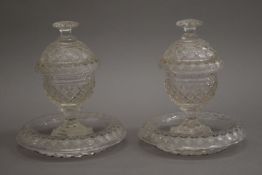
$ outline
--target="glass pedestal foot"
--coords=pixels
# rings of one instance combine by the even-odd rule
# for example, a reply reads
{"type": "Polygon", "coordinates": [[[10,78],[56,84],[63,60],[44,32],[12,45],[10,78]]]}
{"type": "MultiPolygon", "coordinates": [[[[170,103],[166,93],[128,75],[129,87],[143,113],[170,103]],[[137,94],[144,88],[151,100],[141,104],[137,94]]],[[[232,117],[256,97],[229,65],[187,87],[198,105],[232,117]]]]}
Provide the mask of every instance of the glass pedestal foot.
{"type": "Polygon", "coordinates": [[[72,119],[74,120],[65,120],[61,125],[56,128],[51,132],[51,136],[58,137],[72,137],[85,136],[93,133],[93,128],[89,126],[85,126],[85,125],[80,123],[77,119],[72,119]]]}
{"type": "Polygon", "coordinates": [[[207,126],[199,121],[198,119],[186,119],[177,126],[172,126],[170,129],[170,134],[175,136],[188,137],[207,137],[213,134],[213,132],[209,126],[207,126]]]}
{"type": "Polygon", "coordinates": [[[223,114],[204,112],[198,112],[197,115],[197,120],[193,121],[187,121],[186,117],[184,113],[174,113],[156,117],[146,122],[139,132],[139,138],[145,142],[153,145],[164,151],[169,152],[174,154],[187,155],[198,155],[209,154],[217,152],[223,150],[232,145],[236,144],[240,142],[245,138],[245,134],[242,128],[238,124],[231,120],[223,114]],[[189,122],[193,122],[194,129],[189,127],[191,123],[189,122]]]}
{"type": "Polygon", "coordinates": [[[76,123],[75,121],[72,125],[66,124],[62,114],[58,114],[50,115],[43,117],[35,119],[25,124],[19,132],[16,139],[19,145],[25,148],[48,156],[61,157],[67,158],[68,157],[81,157],[85,155],[94,155],[94,154],[104,150],[107,148],[119,143],[124,139],[126,135],[126,131],[121,123],[109,116],[103,114],[95,113],[80,113],[76,123]]]}

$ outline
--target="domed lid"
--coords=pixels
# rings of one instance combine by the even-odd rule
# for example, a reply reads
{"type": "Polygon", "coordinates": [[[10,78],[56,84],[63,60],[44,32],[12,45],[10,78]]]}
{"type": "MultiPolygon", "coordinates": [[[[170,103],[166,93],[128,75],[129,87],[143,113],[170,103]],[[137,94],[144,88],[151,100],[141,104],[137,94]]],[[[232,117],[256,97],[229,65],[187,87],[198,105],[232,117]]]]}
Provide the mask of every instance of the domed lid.
{"type": "Polygon", "coordinates": [[[76,22],[72,21],[59,21],[61,22],[56,22],[52,25],[59,30],[61,34],[59,38],[55,41],[49,45],[47,47],[42,54],[36,66],[37,70],[44,74],[71,74],[88,73],[92,73],[96,69],[98,64],[98,60],[90,49],[82,42],[76,39],[71,33],[72,29],[80,25],[76,22]]]}
{"type": "Polygon", "coordinates": [[[160,61],[160,66],[165,69],[174,73],[181,74],[196,74],[209,73],[216,72],[221,66],[222,62],[218,56],[215,50],[211,47],[209,43],[202,39],[198,37],[195,32],[198,26],[202,26],[202,21],[194,19],[186,19],[184,20],[177,21],[176,25],[184,28],[184,33],[181,38],[169,46],[169,47],[165,52],[162,59],[160,61]]]}

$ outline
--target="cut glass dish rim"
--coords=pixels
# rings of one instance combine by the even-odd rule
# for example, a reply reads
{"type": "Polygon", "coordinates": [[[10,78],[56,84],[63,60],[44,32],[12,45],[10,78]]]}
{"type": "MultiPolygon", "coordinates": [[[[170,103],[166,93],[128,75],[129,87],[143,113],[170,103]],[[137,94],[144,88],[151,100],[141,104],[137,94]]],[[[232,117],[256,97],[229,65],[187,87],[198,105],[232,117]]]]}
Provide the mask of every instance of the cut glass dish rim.
{"type": "MultiPolygon", "coordinates": [[[[225,149],[230,146],[234,145],[244,140],[246,136],[245,132],[239,124],[225,115],[220,113],[208,112],[199,112],[200,116],[198,119],[208,122],[212,121],[215,122],[219,122],[223,121],[232,127],[224,129],[218,132],[216,132],[212,135],[205,137],[193,137],[175,136],[165,131],[164,132],[159,128],[161,124],[166,124],[172,120],[181,120],[185,119],[185,114],[181,112],[176,112],[154,117],[147,121],[140,130],[138,136],[141,140],[147,143],[155,146],[164,151],[174,153],[172,154],[187,155],[198,155],[215,153],[225,149]]],[[[207,124],[207,126],[211,126],[207,124]]]]}
{"type": "MultiPolygon", "coordinates": [[[[51,114],[40,117],[33,119],[24,125],[20,130],[16,138],[18,145],[28,149],[48,156],[61,157],[65,158],[70,157],[81,157],[85,155],[93,155],[121,142],[126,136],[126,131],[124,127],[120,121],[108,115],[100,113],[90,112],[81,112],[80,114],[79,121],[86,120],[86,122],[90,124],[87,120],[90,119],[95,119],[99,123],[106,123],[104,128],[99,131],[95,131],[91,134],[86,136],[82,136],[61,138],[55,136],[51,136],[50,133],[43,134],[38,130],[42,127],[50,127],[50,123],[53,124],[58,120],[63,121],[63,117],[61,113],[51,114]]],[[[51,127],[49,129],[51,132],[54,128],[51,127]]],[[[57,127],[60,123],[58,122],[57,127]]]]}

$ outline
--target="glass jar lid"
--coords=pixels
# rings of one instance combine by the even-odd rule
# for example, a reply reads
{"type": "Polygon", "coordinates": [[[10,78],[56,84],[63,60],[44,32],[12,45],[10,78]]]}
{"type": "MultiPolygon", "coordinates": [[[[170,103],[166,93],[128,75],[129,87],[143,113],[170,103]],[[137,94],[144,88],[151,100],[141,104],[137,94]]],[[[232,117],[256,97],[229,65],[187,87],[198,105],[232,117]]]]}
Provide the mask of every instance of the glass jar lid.
{"type": "Polygon", "coordinates": [[[177,21],[176,25],[184,29],[184,33],[181,38],[173,43],[169,47],[165,52],[162,59],[160,61],[160,66],[168,71],[178,74],[195,74],[210,73],[215,72],[221,67],[222,63],[221,59],[218,56],[216,52],[210,45],[208,42],[198,37],[196,33],[196,28],[202,25],[202,21],[194,19],[187,19],[183,20],[177,21]]]}
{"type": "Polygon", "coordinates": [[[70,21],[62,21],[53,23],[53,27],[59,29],[61,34],[59,38],[55,41],[47,46],[47,47],[43,52],[36,66],[37,70],[44,74],[69,74],[88,73],[92,73],[96,69],[98,64],[98,60],[90,49],[82,42],[76,39],[76,37],[72,35],[72,29],[77,27],[79,24],[78,22],[70,21]]]}

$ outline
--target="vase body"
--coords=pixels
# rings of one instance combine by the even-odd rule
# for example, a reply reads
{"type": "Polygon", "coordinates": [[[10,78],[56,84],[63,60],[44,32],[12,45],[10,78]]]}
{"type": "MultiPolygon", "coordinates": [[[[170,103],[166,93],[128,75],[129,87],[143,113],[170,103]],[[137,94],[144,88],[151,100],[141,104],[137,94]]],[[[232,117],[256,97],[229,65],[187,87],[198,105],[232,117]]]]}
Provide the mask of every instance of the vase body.
{"type": "Polygon", "coordinates": [[[177,22],[177,26],[182,27],[184,32],[180,39],[176,41],[168,47],[160,61],[160,66],[165,72],[165,88],[166,92],[172,101],[179,107],[182,112],[177,112],[153,118],[147,121],[141,129],[139,133],[140,139],[159,148],[159,149],[176,154],[187,155],[196,155],[209,154],[220,151],[231,145],[238,143],[244,139],[244,134],[242,129],[234,122],[222,114],[210,112],[202,112],[203,108],[214,96],[216,92],[218,84],[217,72],[220,70],[223,64],[217,53],[208,42],[198,36],[196,32],[197,28],[202,25],[201,21],[194,19],[185,19],[177,22]]]}
{"type": "Polygon", "coordinates": [[[41,73],[43,80],[43,87],[48,98],[58,106],[60,112],[57,114],[48,114],[47,116],[36,119],[29,122],[22,128],[18,134],[17,139],[18,144],[30,150],[36,151],[45,155],[59,157],[80,157],[84,155],[92,155],[99,152],[120,142],[125,138],[126,132],[124,128],[120,122],[110,116],[104,114],[98,113],[82,112],[81,107],[86,100],[92,95],[95,85],[95,71],[98,66],[98,60],[92,51],[88,48],[86,44],[76,38],[72,33],[72,29],[77,27],[79,23],[72,21],[61,21],[53,24],[53,27],[57,28],[60,32],[60,36],[53,42],[46,47],[36,65],[36,70],[41,73]]]}

